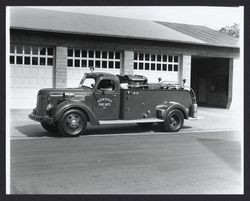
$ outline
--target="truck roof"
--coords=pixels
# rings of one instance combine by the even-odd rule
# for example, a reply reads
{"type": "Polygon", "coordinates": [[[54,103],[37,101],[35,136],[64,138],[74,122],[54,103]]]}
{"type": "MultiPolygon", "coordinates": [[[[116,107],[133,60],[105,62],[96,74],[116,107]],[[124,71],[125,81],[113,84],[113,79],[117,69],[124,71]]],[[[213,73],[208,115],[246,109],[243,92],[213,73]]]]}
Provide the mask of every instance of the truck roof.
{"type": "Polygon", "coordinates": [[[95,79],[101,76],[114,77],[118,77],[115,75],[110,73],[102,72],[92,72],[90,73],[85,73],[86,77],[93,78],[95,79]]]}

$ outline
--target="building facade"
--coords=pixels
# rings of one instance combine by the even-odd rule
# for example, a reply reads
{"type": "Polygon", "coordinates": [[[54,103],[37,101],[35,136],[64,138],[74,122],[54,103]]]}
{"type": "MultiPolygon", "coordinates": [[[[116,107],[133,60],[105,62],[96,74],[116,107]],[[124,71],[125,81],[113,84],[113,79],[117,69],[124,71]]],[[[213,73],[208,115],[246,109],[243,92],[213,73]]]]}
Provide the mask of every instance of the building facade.
{"type": "Polygon", "coordinates": [[[84,14],[66,13],[56,11],[42,11],[38,9],[28,9],[16,8],[10,10],[10,76],[11,108],[30,108],[35,107],[37,93],[39,89],[53,87],[59,88],[64,87],[77,87],[85,72],[90,72],[90,68],[94,68],[94,71],[118,74],[138,74],[147,76],[149,82],[158,82],[159,77],[163,80],[181,83],[186,80],[185,85],[192,87],[196,93],[199,104],[228,108],[232,105],[234,90],[234,82],[238,81],[235,76],[240,67],[240,54],[238,41],[215,31],[204,27],[189,25],[117,18],[112,17],[94,16],[84,14]]]}

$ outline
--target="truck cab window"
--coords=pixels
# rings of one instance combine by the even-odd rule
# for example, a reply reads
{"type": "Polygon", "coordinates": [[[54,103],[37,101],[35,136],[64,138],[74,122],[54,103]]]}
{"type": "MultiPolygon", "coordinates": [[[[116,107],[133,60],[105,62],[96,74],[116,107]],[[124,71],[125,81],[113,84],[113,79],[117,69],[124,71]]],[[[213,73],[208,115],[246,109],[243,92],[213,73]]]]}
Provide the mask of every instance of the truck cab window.
{"type": "Polygon", "coordinates": [[[113,80],[101,80],[97,88],[98,90],[105,91],[113,91],[115,89],[115,85],[113,80]]]}
{"type": "Polygon", "coordinates": [[[91,78],[87,78],[84,76],[81,81],[79,85],[79,87],[87,87],[92,89],[95,85],[95,79],[91,78]]]}

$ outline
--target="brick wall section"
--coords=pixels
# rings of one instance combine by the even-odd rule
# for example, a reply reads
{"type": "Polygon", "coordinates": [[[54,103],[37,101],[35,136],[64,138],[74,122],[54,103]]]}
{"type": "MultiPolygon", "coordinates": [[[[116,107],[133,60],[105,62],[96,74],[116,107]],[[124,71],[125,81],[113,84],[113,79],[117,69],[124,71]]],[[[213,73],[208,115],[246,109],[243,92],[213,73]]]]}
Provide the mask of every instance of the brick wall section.
{"type": "Polygon", "coordinates": [[[67,47],[63,47],[57,46],[56,49],[55,61],[55,65],[53,75],[54,75],[53,80],[53,87],[58,88],[63,88],[67,87],[67,47]]]}
{"type": "Polygon", "coordinates": [[[179,72],[179,83],[182,83],[182,80],[185,79],[186,79],[186,81],[185,86],[189,86],[190,88],[191,84],[191,55],[183,55],[181,61],[181,66],[179,72]]]}
{"type": "Polygon", "coordinates": [[[134,56],[134,52],[132,51],[126,51],[125,49],[123,59],[121,67],[121,72],[120,70],[121,75],[128,74],[133,74],[133,66],[134,56]]]}

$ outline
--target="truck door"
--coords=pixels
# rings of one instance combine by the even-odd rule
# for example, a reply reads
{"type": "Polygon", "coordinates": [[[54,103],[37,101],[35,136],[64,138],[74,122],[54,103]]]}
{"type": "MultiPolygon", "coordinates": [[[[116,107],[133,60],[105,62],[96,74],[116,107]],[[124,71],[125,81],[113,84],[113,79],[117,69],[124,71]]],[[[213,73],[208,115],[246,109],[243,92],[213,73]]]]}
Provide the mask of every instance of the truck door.
{"type": "Polygon", "coordinates": [[[119,118],[120,98],[120,92],[119,88],[116,87],[114,80],[110,79],[102,79],[98,84],[94,92],[93,110],[96,116],[99,120],[114,120],[119,118]]]}

